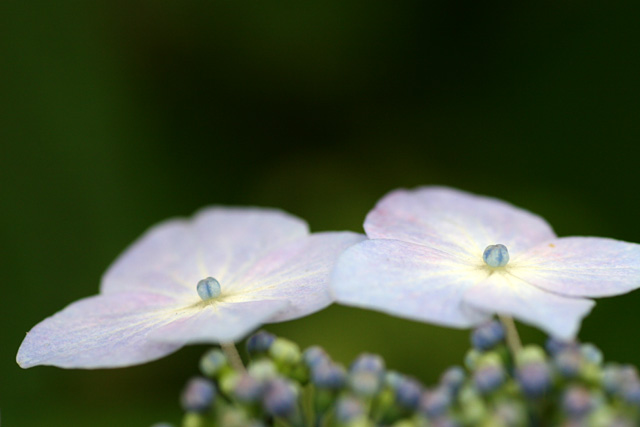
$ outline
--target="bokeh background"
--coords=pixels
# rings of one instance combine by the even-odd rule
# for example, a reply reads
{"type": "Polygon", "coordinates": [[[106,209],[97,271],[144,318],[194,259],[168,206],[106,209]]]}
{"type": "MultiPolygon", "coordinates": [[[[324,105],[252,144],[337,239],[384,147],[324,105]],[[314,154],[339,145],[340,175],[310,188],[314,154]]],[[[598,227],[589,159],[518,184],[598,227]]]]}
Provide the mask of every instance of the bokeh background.
{"type": "MultiPolygon", "coordinates": [[[[196,372],[197,361],[206,346],[192,346],[160,361],[119,370],[69,371],[45,366],[22,371],[15,363],[15,354],[26,330],[76,299],[96,293],[102,272],[120,252],[154,222],[212,204],[277,206],[308,220],[314,230],[360,230],[364,215],[383,194],[395,188],[436,183],[502,198],[547,217],[559,235],[595,235],[640,242],[639,209],[640,72],[638,2],[590,2],[562,1],[495,5],[450,1],[195,1],[80,1],[33,2],[10,0],[0,2],[1,273],[0,407],[6,426],[146,426],[161,420],[177,422],[181,417],[177,396],[185,380],[196,372]]],[[[361,351],[382,352],[389,366],[408,372],[431,384],[445,366],[460,362],[468,345],[468,332],[415,323],[368,311],[337,306],[300,320],[267,327],[306,346],[320,343],[345,364],[361,351]]],[[[626,296],[601,300],[582,326],[581,339],[599,344],[608,359],[640,365],[637,328],[640,323],[640,291],[626,296]]],[[[543,334],[522,326],[524,340],[542,343],[543,334]]]]}

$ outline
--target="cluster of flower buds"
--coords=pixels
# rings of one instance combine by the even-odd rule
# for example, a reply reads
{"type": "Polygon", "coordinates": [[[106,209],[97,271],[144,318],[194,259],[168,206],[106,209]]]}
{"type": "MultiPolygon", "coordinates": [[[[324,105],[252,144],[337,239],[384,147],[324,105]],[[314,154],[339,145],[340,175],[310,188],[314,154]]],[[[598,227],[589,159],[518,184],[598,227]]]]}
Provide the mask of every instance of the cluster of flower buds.
{"type": "Polygon", "coordinates": [[[387,369],[382,357],[363,353],[346,368],[333,360],[322,348],[315,346],[302,351],[295,343],[262,331],[250,337],[246,343],[250,360],[245,370],[234,369],[222,350],[212,349],[203,356],[200,363],[201,376],[190,379],[180,398],[184,410],[183,427],[235,426],[326,426],[349,427],[388,426],[399,427],[422,426],[492,426],[501,427],[534,425],[583,426],[637,426],[640,420],[640,382],[636,369],[627,365],[603,364],[603,355],[594,345],[548,340],[545,350],[538,346],[525,346],[514,357],[506,348],[504,329],[498,321],[491,321],[472,332],[472,348],[465,357],[464,366],[453,366],[445,371],[436,385],[428,388],[412,377],[387,369]]]}

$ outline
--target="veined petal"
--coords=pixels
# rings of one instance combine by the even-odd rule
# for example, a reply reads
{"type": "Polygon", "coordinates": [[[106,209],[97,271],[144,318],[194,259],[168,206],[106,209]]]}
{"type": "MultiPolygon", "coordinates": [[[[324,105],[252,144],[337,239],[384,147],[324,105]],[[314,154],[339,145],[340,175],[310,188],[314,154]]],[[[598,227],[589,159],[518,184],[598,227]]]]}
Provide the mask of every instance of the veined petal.
{"type": "Polygon", "coordinates": [[[268,322],[274,315],[288,307],[288,302],[284,300],[262,300],[260,301],[234,302],[224,302],[226,301],[208,303],[204,302],[193,306],[187,307],[175,313],[170,321],[151,332],[148,338],[151,340],[179,345],[203,343],[219,343],[234,342],[244,338],[247,334],[261,325],[268,322]]]}
{"type": "Polygon", "coordinates": [[[289,303],[287,310],[272,318],[269,322],[277,322],[301,317],[326,307],[333,301],[329,289],[330,274],[339,255],[347,248],[365,239],[365,235],[349,232],[325,232],[313,234],[285,245],[260,259],[230,286],[230,301],[251,301],[269,299],[282,299],[289,303]]]}
{"type": "Polygon", "coordinates": [[[163,357],[179,349],[181,345],[166,343],[149,342],[147,334],[167,322],[167,315],[175,306],[175,300],[162,295],[139,293],[122,293],[115,295],[105,295],[89,297],[76,302],[36,325],[26,336],[18,352],[17,361],[21,367],[26,368],[38,365],[51,365],[66,368],[96,368],[119,367],[143,363],[163,357]]]}
{"type": "Polygon", "coordinates": [[[600,297],[623,294],[640,287],[640,245],[606,238],[586,237],[567,237],[553,240],[536,246],[512,261],[514,274],[531,284],[548,291],[567,296],[600,297]]]}
{"type": "Polygon", "coordinates": [[[540,289],[507,272],[495,272],[484,280],[468,288],[463,297],[466,303],[478,309],[493,313],[512,316],[519,320],[542,329],[552,336],[562,339],[573,339],[577,335],[581,321],[592,309],[594,302],[587,299],[560,296],[540,289]]]}
{"type": "Polygon", "coordinates": [[[234,276],[240,274],[266,253],[288,242],[308,235],[308,226],[303,220],[274,209],[212,207],[199,211],[192,221],[179,219],[166,221],[154,226],[135,242],[116,260],[103,277],[101,288],[102,293],[111,293],[137,291],[147,291],[186,295],[194,295],[198,281],[207,277],[214,277],[221,283],[224,291],[225,283],[232,281],[234,276]]]}
{"type": "Polygon", "coordinates": [[[420,321],[425,321],[447,326],[460,327],[468,327],[485,321],[488,317],[485,313],[462,304],[462,296],[466,288],[486,276],[485,272],[476,265],[464,263],[445,252],[428,247],[395,240],[367,240],[348,249],[338,260],[332,278],[332,290],[337,301],[344,304],[378,310],[394,315],[420,321]]]}
{"type": "Polygon", "coordinates": [[[476,195],[444,187],[422,187],[414,190],[396,190],[383,197],[367,216],[364,226],[368,237],[372,239],[395,239],[430,246],[459,256],[480,257],[487,245],[504,244],[512,254],[517,254],[539,243],[556,238],[554,232],[544,219],[534,214],[497,199],[476,195]]]}

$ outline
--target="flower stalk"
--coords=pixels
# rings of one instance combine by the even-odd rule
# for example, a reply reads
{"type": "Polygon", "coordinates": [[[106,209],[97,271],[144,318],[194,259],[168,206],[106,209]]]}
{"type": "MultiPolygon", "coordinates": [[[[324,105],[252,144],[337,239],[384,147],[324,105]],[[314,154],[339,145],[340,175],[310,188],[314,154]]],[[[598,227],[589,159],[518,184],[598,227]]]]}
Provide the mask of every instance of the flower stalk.
{"type": "Polygon", "coordinates": [[[519,353],[522,348],[522,344],[513,318],[509,316],[499,315],[499,318],[505,329],[506,341],[508,347],[512,354],[513,359],[519,353]]]}
{"type": "Polygon", "coordinates": [[[234,343],[230,342],[231,343],[222,343],[221,347],[229,362],[232,367],[237,371],[241,373],[246,373],[246,369],[234,343]]]}

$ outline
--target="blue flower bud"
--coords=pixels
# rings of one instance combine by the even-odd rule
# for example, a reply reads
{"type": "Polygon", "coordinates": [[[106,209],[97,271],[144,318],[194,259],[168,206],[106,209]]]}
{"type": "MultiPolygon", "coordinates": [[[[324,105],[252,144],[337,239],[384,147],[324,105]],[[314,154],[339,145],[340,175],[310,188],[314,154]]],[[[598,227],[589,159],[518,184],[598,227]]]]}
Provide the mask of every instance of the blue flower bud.
{"type": "Polygon", "coordinates": [[[181,403],[184,410],[188,412],[206,412],[211,406],[215,397],[216,393],[215,387],[213,383],[207,379],[200,377],[195,377],[189,380],[181,396],[181,403]]]}
{"type": "Polygon", "coordinates": [[[297,393],[294,385],[280,378],[276,378],[268,383],[263,398],[263,406],[266,411],[273,416],[286,418],[291,416],[296,412],[297,404],[297,393]]]}
{"type": "Polygon", "coordinates": [[[499,321],[493,320],[475,329],[471,335],[471,342],[474,347],[479,350],[484,351],[491,349],[504,340],[505,334],[503,326],[499,321]]]}
{"type": "Polygon", "coordinates": [[[211,277],[207,277],[197,283],[197,292],[201,299],[205,301],[218,297],[221,293],[221,288],[220,284],[216,279],[211,277]]]}
{"type": "Polygon", "coordinates": [[[502,366],[490,365],[478,367],[473,376],[473,382],[478,391],[484,394],[492,392],[501,386],[504,382],[506,378],[502,366]]]}
{"type": "Polygon", "coordinates": [[[463,384],[466,378],[466,374],[463,368],[459,366],[454,366],[447,369],[443,374],[440,379],[440,385],[446,389],[454,396],[458,391],[463,384]]]}
{"type": "Polygon", "coordinates": [[[326,361],[313,366],[311,373],[311,380],[316,387],[326,389],[338,390],[346,384],[346,370],[340,365],[326,361]]]}
{"type": "Polygon", "coordinates": [[[546,392],[550,390],[552,381],[551,372],[547,364],[542,362],[532,362],[518,367],[516,371],[516,378],[525,396],[532,398],[542,397],[546,392]]]}
{"type": "Polygon", "coordinates": [[[318,346],[313,346],[306,349],[303,353],[302,358],[305,363],[309,368],[313,368],[316,365],[323,362],[330,361],[330,357],[328,355],[325,350],[318,346]]]}
{"type": "Polygon", "coordinates": [[[382,374],[385,369],[385,365],[384,361],[382,357],[378,355],[364,353],[359,356],[352,363],[350,367],[350,372],[366,371],[371,372],[382,374]]]}
{"type": "Polygon", "coordinates": [[[619,367],[619,372],[621,381],[625,383],[636,382],[640,380],[638,374],[638,372],[635,366],[629,365],[623,365],[619,367]]]}
{"type": "Polygon", "coordinates": [[[150,427],[174,427],[174,425],[169,423],[161,422],[159,423],[154,424],[150,427]]]}
{"type": "Polygon", "coordinates": [[[264,383],[245,373],[238,377],[232,388],[232,395],[239,401],[249,403],[259,401],[262,395],[264,387],[264,383]]]}
{"type": "Polygon", "coordinates": [[[404,375],[396,371],[387,371],[385,374],[384,378],[384,382],[389,388],[394,389],[405,379],[404,375]]]}
{"type": "Polygon", "coordinates": [[[617,393],[620,389],[623,382],[621,374],[620,369],[617,365],[611,364],[607,364],[603,369],[601,381],[601,385],[606,393],[613,394],[617,393]]]}
{"type": "Polygon", "coordinates": [[[203,355],[201,359],[199,364],[201,372],[205,375],[211,377],[216,377],[220,373],[222,369],[228,366],[228,362],[226,357],[223,352],[218,349],[211,349],[203,355]]]}
{"type": "Polygon", "coordinates": [[[451,405],[452,399],[449,390],[439,387],[432,390],[424,392],[421,397],[419,411],[429,418],[437,418],[445,414],[451,405]]]}
{"type": "Polygon", "coordinates": [[[349,395],[339,398],[335,405],[335,415],[336,421],[340,424],[347,424],[359,420],[365,416],[365,408],[361,401],[349,395]]]}
{"type": "Polygon", "coordinates": [[[590,363],[597,365],[601,365],[603,361],[603,355],[601,351],[594,345],[590,343],[586,343],[580,346],[580,353],[585,360],[590,363]]]}
{"type": "Polygon", "coordinates": [[[509,261],[509,253],[505,245],[499,244],[495,245],[490,245],[484,250],[483,257],[484,262],[490,267],[495,268],[504,267],[509,261]]]}
{"type": "Polygon", "coordinates": [[[624,400],[632,404],[636,405],[640,405],[640,382],[634,381],[636,382],[628,382],[622,386],[621,394],[624,400]]]}
{"type": "Polygon", "coordinates": [[[275,340],[276,336],[268,332],[264,331],[259,331],[249,337],[246,343],[247,352],[251,355],[269,352],[268,351],[275,340]]]}
{"type": "Polygon", "coordinates": [[[400,405],[409,409],[414,409],[417,407],[421,397],[423,387],[419,382],[414,379],[405,377],[394,387],[396,402],[400,405]]]}
{"type": "Polygon", "coordinates": [[[554,365],[559,373],[566,378],[573,378],[578,376],[583,365],[583,359],[578,350],[574,348],[567,348],[559,352],[554,359],[554,365]]]}
{"type": "Polygon", "coordinates": [[[554,357],[560,352],[568,348],[573,348],[577,347],[577,343],[573,341],[560,340],[556,338],[551,337],[546,340],[545,347],[548,353],[553,357],[554,357]]]}
{"type": "Polygon", "coordinates": [[[572,417],[581,418],[591,411],[593,404],[592,398],[588,390],[581,386],[574,385],[566,389],[562,399],[562,407],[567,414],[572,417]]]}

